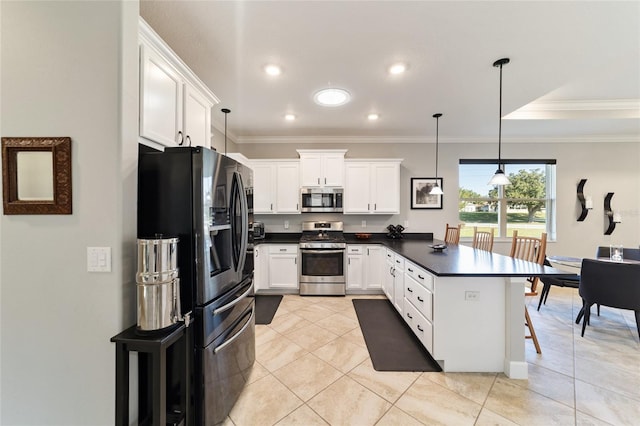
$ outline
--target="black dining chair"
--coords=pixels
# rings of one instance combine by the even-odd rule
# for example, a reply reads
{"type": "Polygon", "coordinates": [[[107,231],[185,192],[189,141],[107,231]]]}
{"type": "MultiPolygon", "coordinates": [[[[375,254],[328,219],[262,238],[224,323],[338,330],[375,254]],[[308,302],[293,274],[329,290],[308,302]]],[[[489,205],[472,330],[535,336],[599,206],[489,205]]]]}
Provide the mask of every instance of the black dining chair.
{"type": "MultiPolygon", "coordinates": [[[[593,304],[598,304],[615,308],[633,310],[635,314],[637,330],[640,339],[640,264],[614,262],[584,259],[582,263],[579,287],[579,293],[583,301],[582,336],[584,336],[586,325],[590,323],[590,309],[593,304]]],[[[577,318],[576,323],[580,323],[577,318]]]]}
{"type": "MultiPolygon", "coordinates": [[[[540,277],[540,280],[543,284],[543,288],[541,292],[538,306],[537,310],[539,311],[542,304],[546,304],[547,299],[551,288],[551,286],[577,288],[579,287],[580,275],[574,274],[569,274],[565,275],[557,275],[544,277],[540,277]]],[[[544,265],[548,266],[552,266],[548,259],[545,256],[544,265]]]]}

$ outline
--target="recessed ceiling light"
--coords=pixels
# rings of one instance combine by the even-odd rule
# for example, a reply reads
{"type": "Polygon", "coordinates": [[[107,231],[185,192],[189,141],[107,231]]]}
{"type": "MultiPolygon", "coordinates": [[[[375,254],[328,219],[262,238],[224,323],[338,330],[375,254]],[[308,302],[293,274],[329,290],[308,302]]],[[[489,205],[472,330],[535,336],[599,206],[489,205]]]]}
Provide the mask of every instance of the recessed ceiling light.
{"type": "Polygon", "coordinates": [[[294,121],[296,118],[297,117],[293,114],[285,114],[285,116],[284,117],[286,121],[294,121]]]}
{"type": "Polygon", "coordinates": [[[367,119],[370,121],[375,121],[379,119],[379,114],[375,113],[371,113],[367,115],[367,119]]]}
{"type": "Polygon", "coordinates": [[[335,107],[343,105],[349,102],[350,98],[350,94],[346,90],[338,88],[327,88],[319,91],[314,94],[314,100],[318,105],[330,107],[335,107]]]}
{"type": "Polygon", "coordinates": [[[392,65],[389,69],[389,73],[394,75],[401,74],[405,72],[407,68],[406,64],[402,63],[397,63],[392,65]]]}
{"type": "Polygon", "coordinates": [[[277,76],[281,74],[282,72],[281,68],[278,66],[273,64],[269,64],[264,67],[264,69],[265,73],[271,76],[277,76]]]}

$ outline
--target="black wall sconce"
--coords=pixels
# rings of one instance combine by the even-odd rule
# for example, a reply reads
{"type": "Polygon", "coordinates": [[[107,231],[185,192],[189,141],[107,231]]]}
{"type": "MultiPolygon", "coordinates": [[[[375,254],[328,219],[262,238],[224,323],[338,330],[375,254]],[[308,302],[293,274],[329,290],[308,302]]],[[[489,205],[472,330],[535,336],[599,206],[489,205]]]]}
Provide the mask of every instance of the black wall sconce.
{"type": "Polygon", "coordinates": [[[580,215],[577,219],[577,221],[584,221],[588,213],[588,210],[591,210],[593,207],[593,202],[591,197],[584,197],[584,186],[587,180],[588,179],[581,179],[577,186],[577,197],[580,203],[581,207],[581,211],[580,215]]]}
{"type": "Polygon", "coordinates": [[[621,218],[620,214],[614,214],[614,213],[611,207],[611,199],[615,193],[611,192],[605,196],[604,203],[604,211],[609,223],[608,227],[604,233],[604,235],[611,235],[614,230],[617,223],[621,223],[621,218]]]}

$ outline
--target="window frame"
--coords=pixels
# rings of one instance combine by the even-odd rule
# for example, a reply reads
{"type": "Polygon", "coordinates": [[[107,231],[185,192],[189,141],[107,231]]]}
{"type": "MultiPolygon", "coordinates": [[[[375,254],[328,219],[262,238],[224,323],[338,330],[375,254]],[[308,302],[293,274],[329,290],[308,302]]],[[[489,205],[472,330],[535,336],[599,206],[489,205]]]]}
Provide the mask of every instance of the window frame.
{"type": "MultiPolygon", "coordinates": [[[[556,187],[557,161],[554,159],[501,159],[500,165],[497,160],[485,159],[459,159],[458,175],[460,178],[460,166],[465,165],[492,165],[497,169],[499,165],[503,171],[505,165],[539,165],[544,168],[545,176],[545,198],[520,198],[514,199],[505,197],[504,186],[497,186],[498,194],[497,198],[486,197],[472,198],[460,198],[460,184],[458,184],[458,203],[466,201],[484,201],[497,203],[497,227],[498,233],[495,240],[504,241],[511,238],[507,233],[508,223],[506,219],[507,202],[514,200],[525,201],[544,201],[546,212],[545,233],[546,231],[548,241],[556,241],[556,210],[557,206],[556,195],[556,187]]],[[[464,241],[470,240],[470,237],[463,237],[464,241]]],[[[490,179],[491,175],[486,178],[490,179]]]]}

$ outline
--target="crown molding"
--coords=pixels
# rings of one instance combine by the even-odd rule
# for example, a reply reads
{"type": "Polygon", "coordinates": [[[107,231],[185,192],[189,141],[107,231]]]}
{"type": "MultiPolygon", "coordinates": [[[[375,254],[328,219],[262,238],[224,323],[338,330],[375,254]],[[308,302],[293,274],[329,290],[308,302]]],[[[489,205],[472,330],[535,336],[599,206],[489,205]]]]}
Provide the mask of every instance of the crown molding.
{"type": "MultiPolygon", "coordinates": [[[[260,137],[253,136],[249,137],[240,137],[235,140],[236,144],[315,144],[319,143],[334,144],[416,144],[435,143],[435,139],[424,137],[373,136],[272,136],[260,137]]],[[[562,137],[522,137],[506,138],[503,134],[502,143],[523,143],[530,144],[553,143],[640,143],[640,135],[597,135],[562,137]]],[[[489,138],[440,138],[440,142],[448,144],[463,143],[497,143],[497,139],[493,137],[489,138]]]]}
{"type": "Polygon", "coordinates": [[[582,118],[597,119],[611,119],[640,118],[640,99],[611,99],[613,100],[547,101],[534,101],[504,116],[504,119],[517,119],[521,120],[536,119],[578,119],[582,118]]]}

